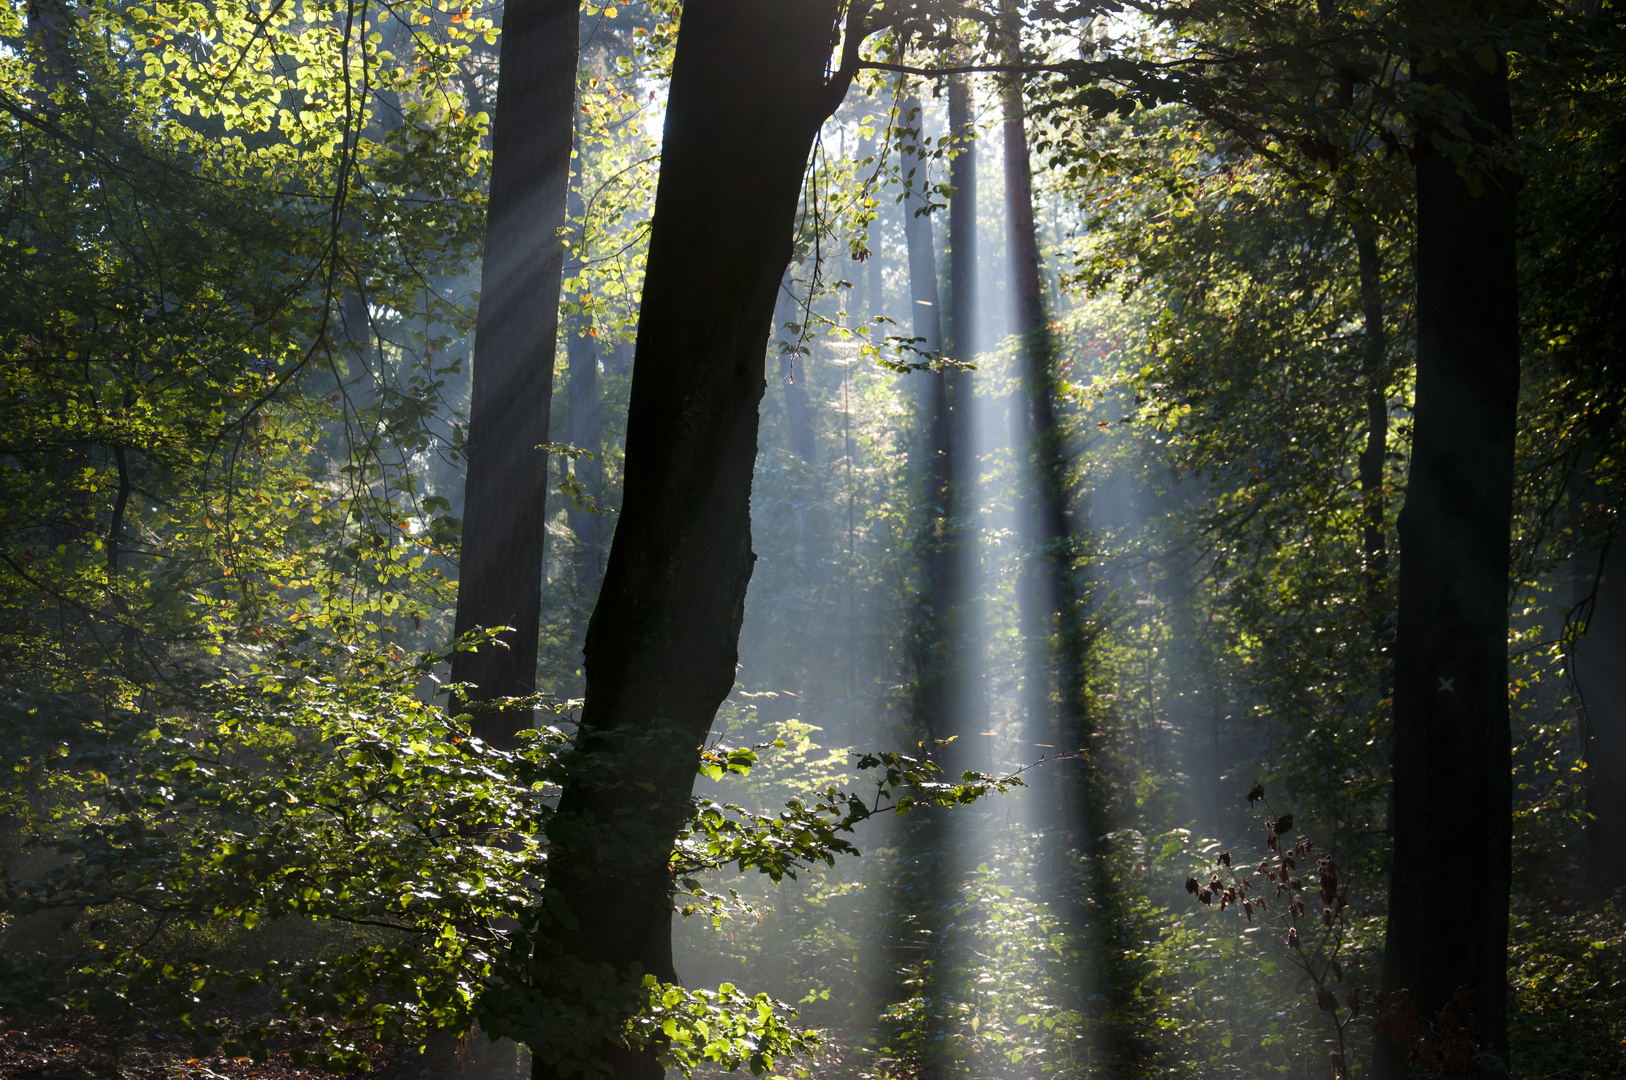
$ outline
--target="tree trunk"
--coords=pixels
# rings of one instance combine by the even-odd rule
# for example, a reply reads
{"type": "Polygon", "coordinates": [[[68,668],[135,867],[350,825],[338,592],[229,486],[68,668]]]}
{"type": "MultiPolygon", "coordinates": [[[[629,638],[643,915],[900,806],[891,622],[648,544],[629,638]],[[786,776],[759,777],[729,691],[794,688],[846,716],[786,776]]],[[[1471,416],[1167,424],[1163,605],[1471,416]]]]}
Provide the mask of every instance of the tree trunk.
{"type": "MultiPolygon", "coordinates": [[[[946,634],[949,654],[945,662],[950,733],[963,737],[959,754],[948,754],[945,763],[955,773],[972,764],[966,756],[971,747],[964,739],[983,727],[985,709],[974,656],[977,640],[969,604],[974,559],[971,517],[975,504],[972,489],[975,477],[971,414],[974,392],[972,372],[958,369],[945,372],[945,430],[933,441],[944,449],[943,516],[948,525],[942,538],[941,567],[934,576],[948,624],[946,634]]],[[[951,194],[949,207],[950,265],[950,340],[946,345],[947,354],[956,361],[971,362],[976,352],[977,194],[975,171],[975,132],[970,83],[964,75],[949,78],[949,125],[955,154],[950,163],[951,194]]]]}
{"type": "MultiPolygon", "coordinates": [[[[594,338],[588,334],[592,321],[582,314],[567,321],[566,337],[571,445],[592,455],[574,460],[571,467],[575,479],[597,504],[602,500],[602,453],[599,412],[598,356],[594,338]]],[[[602,535],[604,520],[599,514],[573,504],[566,513],[574,544],[573,559],[576,592],[584,630],[586,613],[590,611],[603,576],[604,558],[602,535]]],[[[571,218],[579,220],[584,211],[579,169],[569,195],[571,218]]],[[[585,257],[584,236],[580,236],[575,250],[585,257]]]]}
{"type": "Polygon", "coordinates": [[[1626,887],[1626,589],[1620,554],[1612,548],[1603,552],[1589,551],[1578,557],[1585,571],[1577,574],[1575,604],[1586,612],[1585,633],[1575,645],[1574,676],[1584,709],[1583,742],[1587,764],[1587,811],[1591,816],[1586,829],[1586,850],[1589,881],[1593,888],[1609,894],[1626,887]]]}
{"type": "MultiPolygon", "coordinates": [[[[791,256],[793,226],[804,170],[815,135],[849,84],[857,46],[831,82],[824,76],[842,7],[836,0],[767,4],[754,0],[688,0],[678,36],[651,234],[628,419],[624,502],[586,642],[586,697],[576,744],[584,762],[567,779],[551,829],[547,908],[560,916],[538,946],[538,962],[553,973],[551,991],[573,1008],[591,1008],[595,996],[571,978],[585,970],[610,972],[629,983],[646,973],[672,981],[670,848],[687,815],[700,744],[734,681],[745,591],[752,567],[749,506],[767,342],[779,283],[791,256]]],[[[652,1050],[624,1051],[613,1037],[619,1014],[612,1006],[595,1051],[618,1080],[654,1080],[662,1071],[652,1050]]],[[[533,1042],[537,1077],[559,1076],[558,1048],[533,1042]]]]}
{"type": "Polygon", "coordinates": [[[949,123],[954,155],[950,163],[950,183],[953,190],[949,208],[951,353],[957,360],[969,361],[977,351],[975,316],[977,255],[976,250],[977,220],[976,145],[971,85],[966,75],[950,76],[948,101],[949,123]]]}
{"type": "MultiPolygon", "coordinates": [[[[1017,333],[1021,336],[1022,385],[1026,400],[1033,500],[1031,534],[1034,647],[1030,648],[1029,699],[1046,716],[1051,672],[1056,686],[1055,742],[1063,748],[1093,750],[1095,732],[1085,697],[1086,633],[1066,517],[1066,461],[1061,430],[1055,417],[1055,338],[1045,309],[1022,84],[1014,79],[1003,87],[1002,102],[1007,224],[1017,333]]],[[[1135,982],[1125,936],[1129,921],[1110,868],[1108,804],[1105,781],[1093,757],[1064,763],[1061,824],[1082,861],[1083,879],[1064,893],[1085,948],[1079,1004],[1091,1022],[1095,1059],[1106,1077],[1125,1077],[1144,1073],[1146,1053],[1135,1034],[1143,1019],[1136,1013],[1135,982]]],[[[1019,18],[1014,0],[1002,0],[1001,17],[1007,64],[1019,60],[1019,18]]]]}
{"type": "MultiPolygon", "coordinates": [[[[578,4],[571,0],[513,0],[506,9],[500,51],[500,77],[492,134],[493,155],[480,301],[474,350],[462,545],[455,630],[460,635],[479,628],[507,627],[498,646],[457,654],[452,667],[453,681],[471,683],[471,703],[534,692],[548,471],[544,445],[548,439],[563,254],[560,235],[566,221],[578,42],[578,4]]],[[[519,732],[533,723],[528,709],[474,713],[473,734],[496,746],[514,746],[519,732]]]]}
{"type": "Polygon", "coordinates": [[[910,93],[902,101],[902,123],[908,130],[901,154],[901,169],[906,187],[906,195],[903,203],[908,259],[914,348],[923,354],[934,355],[941,349],[941,327],[933,224],[928,209],[928,165],[923,148],[924,111],[917,95],[910,93]]]}
{"type": "MultiPolygon", "coordinates": [[[[883,229],[878,206],[876,218],[866,226],[864,246],[868,254],[860,273],[864,290],[864,317],[873,324],[875,318],[884,314],[883,283],[883,262],[881,254],[883,243],[883,229]]],[[[868,175],[878,175],[884,163],[886,143],[883,139],[878,146],[876,138],[868,137],[861,140],[859,154],[860,162],[875,158],[866,168],[868,175]]],[[[885,335],[881,329],[871,331],[877,334],[877,340],[885,335]]]]}
{"type": "Polygon", "coordinates": [[[1365,327],[1365,353],[1363,366],[1367,419],[1367,441],[1358,463],[1363,512],[1362,544],[1367,597],[1377,619],[1379,593],[1387,570],[1384,476],[1389,421],[1388,410],[1389,374],[1381,281],[1381,260],[1372,226],[1363,221],[1355,225],[1359,280],[1365,327]]]}
{"type": "MultiPolygon", "coordinates": [[[[1434,144],[1442,125],[1420,131],[1417,141],[1417,369],[1411,463],[1406,498],[1399,520],[1400,563],[1396,650],[1393,818],[1394,847],[1383,985],[1406,989],[1423,1016],[1432,1017],[1467,987],[1482,1049],[1505,1058],[1511,823],[1511,746],[1508,689],[1508,580],[1519,362],[1513,177],[1487,168],[1470,180],[1459,171],[1459,160],[1434,144]]],[[[1481,48],[1459,40],[1475,28],[1461,25],[1459,9],[1419,4],[1412,9],[1412,29],[1431,51],[1414,57],[1414,78],[1435,80],[1473,107],[1468,123],[1481,144],[1505,138],[1511,127],[1505,56],[1487,72],[1472,59],[1481,48]]],[[[1387,1080],[1406,1075],[1404,1049],[1380,1037],[1374,1075],[1387,1080]]]]}
{"type": "Polygon", "coordinates": [[[793,267],[786,271],[776,298],[770,349],[771,370],[777,371],[783,388],[789,449],[808,464],[815,464],[815,443],[812,422],[811,402],[807,390],[805,372],[805,359],[801,351],[805,334],[793,332],[786,327],[790,324],[801,325],[807,317],[795,299],[793,267]]]}
{"type": "MultiPolygon", "coordinates": [[[[944,738],[953,733],[943,729],[941,718],[945,605],[952,600],[946,594],[946,549],[943,533],[950,497],[951,420],[946,372],[932,368],[909,376],[923,383],[919,396],[925,419],[923,544],[927,547],[924,597],[929,625],[921,636],[926,655],[922,663],[921,677],[927,725],[931,737],[944,738]]],[[[918,362],[935,359],[942,350],[942,325],[933,219],[929,212],[928,163],[924,149],[924,111],[917,95],[911,92],[903,98],[901,122],[908,132],[903,141],[902,166],[906,187],[904,210],[914,339],[918,362]]]]}

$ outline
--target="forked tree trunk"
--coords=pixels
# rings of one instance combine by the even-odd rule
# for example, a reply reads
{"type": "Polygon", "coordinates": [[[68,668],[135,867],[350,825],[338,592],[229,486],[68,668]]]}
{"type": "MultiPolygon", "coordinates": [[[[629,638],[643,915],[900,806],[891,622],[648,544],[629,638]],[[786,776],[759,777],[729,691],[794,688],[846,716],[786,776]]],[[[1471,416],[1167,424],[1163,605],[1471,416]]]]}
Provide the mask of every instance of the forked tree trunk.
{"type": "MultiPolygon", "coordinates": [[[[792,232],[804,170],[816,131],[844,95],[852,69],[825,76],[843,5],[834,0],[764,3],[759,0],[687,0],[676,45],[628,416],[624,499],[598,603],[585,640],[586,695],[577,742],[586,764],[571,771],[550,828],[549,911],[564,914],[538,945],[538,963],[555,973],[551,988],[569,1007],[590,1008],[594,999],[570,974],[594,969],[630,981],[645,973],[672,980],[670,857],[675,837],[687,816],[700,745],[734,681],[745,591],[752,569],[749,505],[767,343],[778,286],[792,253],[792,232]]],[[[607,1036],[597,1047],[617,1080],[655,1080],[662,1072],[652,1051],[625,1052],[607,1036]]],[[[558,1075],[546,1046],[534,1045],[538,1078],[558,1075]]]]}
{"type": "MultiPolygon", "coordinates": [[[[500,51],[500,78],[492,131],[492,165],[480,300],[474,349],[463,532],[455,629],[459,635],[481,628],[507,627],[501,645],[457,654],[452,666],[452,680],[472,684],[471,703],[534,692],[548,471],[544,445],[548,439],[563,254],[560,235],[566,221],[578,43],[579,5],[573,0],[511,0],[505,11],[500,51]]],[[[514,746],[517,732],[532,725],[530,710],[474,711],[473,734],[496,746],[514,746]]]]}
{"type": "MultiPolygon", "coordinates": [[[[1514,193],[1512,176],[1488,168],[1469,180],[1426,128],[1418,135],[1416,188],[1417,368],[1410,474],[1399,525],[1400,559],[1395,671],[1394,848],[1383,985],[1404,990],[1426,1018],[1452,1002],[1460,986],[1469,989],[1482,1048],[1505,1059],[1508,913],[1511,853],[1511,745],[1508,688],[1508,579],[1519,365],[1514,193]]],[[[1505,138],[1511,127],[1505,56],[1488,71],[1474,61],[1478,46],[1459,40],[1475,30],[1453,6],[1418,3],[1411,8],[1412,30],[1431,47],[1413,61],[1414,79],[1435,82],[1473,107],[1470,127],[1481,144],[1505,138]]],[[[1380,1036],[1374,1075],[1389,1080],[1406,1076],[1405,1050],[1380,1036]]]]}

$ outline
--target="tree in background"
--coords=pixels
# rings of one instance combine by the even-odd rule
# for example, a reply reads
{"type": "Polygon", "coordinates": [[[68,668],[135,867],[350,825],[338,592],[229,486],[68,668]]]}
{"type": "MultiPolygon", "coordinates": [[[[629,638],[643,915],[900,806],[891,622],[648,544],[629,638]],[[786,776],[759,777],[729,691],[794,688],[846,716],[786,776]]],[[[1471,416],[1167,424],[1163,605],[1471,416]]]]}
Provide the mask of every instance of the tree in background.
{"type": "MultiPolygon", "coordinates": [[[[564,256],[564,236],[575,118],[579,5],[565,0],[515,0],[505,8],[496,105],[492,125],[492,166],[468,430],[463,539],[460,553],[456,634],[506,627],[494,642],[456,654],[452,681],[471,685],[470,704],[531,695],[535,691],[548,483],[547,450],[564,256]]],[[[533,725],[530,708],[474,709],[472,732],[496,747],[513,748],[518,731],[533,725]]]]}

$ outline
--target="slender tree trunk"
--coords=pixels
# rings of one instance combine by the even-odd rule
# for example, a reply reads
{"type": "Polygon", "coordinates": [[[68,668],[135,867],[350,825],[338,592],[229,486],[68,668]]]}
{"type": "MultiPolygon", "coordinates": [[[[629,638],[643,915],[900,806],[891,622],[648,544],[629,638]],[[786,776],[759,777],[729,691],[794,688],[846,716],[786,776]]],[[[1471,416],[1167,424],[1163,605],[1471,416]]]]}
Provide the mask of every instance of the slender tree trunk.
{"type": "MultiPolygon", "coordinates": [[[[878,207],[877,217],[866,226],[865,239],[865,249],[869,253],[860,272],[864,291],[864,312],[866,320],[872,321],[878,316],[884,314],[882,292],[883,283],[881,250],[882,242],[882,228],[878,207]]],[[[861,162],[870,161],[869,165],[865,166],[866,175],[878,174],[884,162],[884,140],[878,148],[876,138],[866,137],[860,141],[859,158],[861,162]]]]}
{"type": "MultiPolygon", "coordinates": [[[[493,158],[480,300],[474,348],[464,523],[455,629],[459,635],[481,628],[506,627],[499,646],[459,653],[452,664],[452,680],[474,684],[471,702],[531,694],[535,687],[548,470],[544,445],[548,440],[563,255],[560,239],[566,220],[578,45],[579,5],[572,0],[512,0],[506,8],[500,52],[500,78],[493,124],[493,158]]],[[[509,747],[532,721],[529,710],[475,711],[472,733],[494,745],[509,747]]]]}
{"type": "MultiPolygon", "coordinates": [[[[671,845],[688,814],[700,743],[734,681],[745,591],[752,567],[749,506],[767,342],[779,283],[792,254],[793,225],[805,166],[817,130],[844,94],[857,58],[855,42],[833,80],[824,75],[842,7],[836,0],[765,4],[755,0],[687,0],[676,47],[629,408],[624,502],[586,643],[586,697],[576,744],[584,759],[567,781],[553,823],[546,900],[558,919],[538,946],[538,962],[553,973],[551,991],[573,1008],[592,1008],[596,995],[573,980],[584,972],[608,971],[629,984],[646,972],[671,981],[671,845]]],[[[620,1050],[612,1035],[620,1012],[611,1007],[597,1049],[617,1080],[655,1080],[662,1072],[653,1052],[620,1050]]],[[[538,1078],[559,1075],[558,1048],[533,1043],[538,1078]]]]}
{"type": "Polygon", "coordinates": [[[949,77],[948,112],[954,157],[950,161],[950,183],[953,190],[949,207],[951,351],[955,359],[969,361],[977,350],[975,314],[977,253],[976,248],[977,224],[976,144],[971,83],[966,75],[949,77]]]}
{"type": "Polygon", "coordinates": [[[1575,647],[1573,675],[1584,706],[1583,746],[1587,766],[1587,810],[1590,816],[1586,831],[1587,867],[1592,888],[1609,894],[1626,887],[1626,588],[1619,551],[1612,546],[1604,551],[1589,550],[1576,558],[1584,569],[1576,574],[1574,604],[1585,613],[1585,632],[1575,647]]]}
{"type": "Polygon", "coordinates": [[[1365,353],[1363,366],[1367,419],[1367,441],[1358,463],[1363,512],[1362,550],[1368,600],[1376,613],[1378,595],[1387,570],[1384,476],[1389,421],[1388,408],[1389,373],[1381,280],[1381,262],[1375,234],[1368,222],[1358,222],[1355,227],[1359,280],[1365,327],[1365,353]]]}
{"type": "MultiPolygon", "coordinates": [[[[600,437],[598,369],[598,351],[589,332],[591,320],[582,314],[569,319],[565,328],[568,365],[568,385],[571,445],[592,455],[574,460],[571,467],[575,479],[596,503],[602,498],[602,449],[600,437]]],[[[573,503],[566,513],[574,544],[573,557],[576,590],[582,616],[581,630],[585,630],[585,617],[595,599],[604,573],[603,518],[588,508],[579,508],[573,503]]],[[[579,170],[570,190],[569,207],[572,219],[579,220],[584,211],[579,170]]],[[[585,254],[581,236],[574,250],[585,254]]]]}
{"type": "MultiPolygon", "coordinates": [[[[871,319],[886,315],[885,304],[884,275],[885,262],[884,253],[884,220],[878,215],[876,220],[870,223],[867,243],[871,253],[866,263],[867,289],[867,315],[871,319]]],[[[877,330],[878,338],[885,334],[877,330]]]]}
{"type": "MultiPolygon", "coordinates": [[[[794,291],[794,266],[786,271],[777,295],[770,344],[770,370],[776,371],[783,387],[789,448],[807,464],[815,463],[815,448],[810,397],[807,391],[804,357],[800,348],[805,335],[787,329],[790,324],[801,324],[806,317],[797,302],[794,291]]],[[[799,523],[804,516],[799,510],[799,523]]]]}
{"type": "MultiPolygon", "coordinates": [[[[1505,1059],[1508,913],[1511,855],[1511,745],[1508,691],[1508,580],[1519,362],[1513,177],[1489,168],[1467,179],[1457,158],[1434,145],[1444,125],[1422,129],[1417,139],[1417,369],[1411,463],[1406,498],[1399,519],[1400,556],[1396,660],[1393,818],[1394,848],[1383,984],[1390,989],[1404,988],[1424,1016],[1431,1017],[1467,987],[1482,1048],[1505,1059]]],[[[1464,24],[1456,6],[1417,3],[1411,8],[1412,31],[1428,46],[1413,60],[1414,79],[1428,79],[1471,105],[1470,127],[1479,143],[1495,142],[1511,131],[1505,56],[1487,72],[1472,59],[1483,48],[1462,38],[1487,29],[1484,22],[1464,24]]],[[[1406,1075],[1404,1050],[1380,1037],[1374,1075],[1389,1080],[1406,1075]]]]}
{"type": "MultiPolygon", "coordinates": [[[[1040,639],[1051,634],[1052,647],[1031,650],[1029,679],[1035,690],[1048,687],[1046,652],[1054,675],[1058,709],[1054,742],[1067,749],[1093,750],[1096,735],[1085,697],[1084,668],[1088,646],[1066,518],[1066,463],[1062,433],[1055,416],[1055,339],[1045,307],[1022,84],[1012,79],[1002,90],[1005,188],[1016,329],[1022,340],[1023,391],[1026,397],[1033,497],[1032,542],[1034,620],[1040,639]]],[[[1108,804],[1105,781],[1093,757],[1067,763],[1063,822],[1082,861],[1083,879],[1068,902],[1085,947],[1081,1003],[1094,1028],[1094,1057],[1106,1077],[1127,1077],[1144,1073],[1147,1055],[1135,1034],[1142,1018],[1137,1015],[1133,974],[1125,936],[1128,920],[1110,866],[1108,804]]],[[[1001,0],[1001,20],[1008,63],[1019,59],[1019,18],[1014,0],[1001,0]]],[[[1043,703],[1049,695],[1030,691],[1030,701],[1043,703]]]]}
{"type": "MultiPolygon", "coordinates": [[[[964,737],[981,728],[985,705],[977,679],[977,638],[970,610],[975,534],[970,518],[976,504],[972,488],[976,482],[972,438],[973,372],[957,369],[946,372],[947,429],[939,439],[946,455],[944,517],[951,523],[944,539],[945,566],[940,574],[940,587],[949,620],[948,695],[953,705],[953,733],[964,737]]],[[[966,76],[953,76],[949,82],[949,124],[954,154],[950,164],[951,198],[949,208],[950,264],[950,339],[945,348],[953,360],[970,363],[976,353],[977,200],[975,131],[970,82],[966,76]]],[[[947,764],[967,766],[965,746],[958,755],[950,755],[947,764]]]]}
{"type": "MultiPolygon", "coordinates": [[[[928,163],[923,146],[924,111],[917,95],[910,93],[902,101],[902,125],[908,130],[901,153],[901,169],[906,187],[906,195],[903,204],[908,261],[914,346],[921,354],[934,355],[940,351],[942,342],[934,231],[928,203],[928,163]]],[[[929,397],[939,391],[927,391],[929,397]]]]}
{"type": "MultiPolygon", "coordinates": [[[[1053,407],[1052,362],[1055,345],[1044,303],[1022,85],[1013,79],[1001,87],[1006,220],[1014,331],[1021,337],[1021,373],[1014,399],[1017,455],[1028,459],[1026,518],[1031,551],[1018,584],[1024,606],[1022,632],[1029,645],[1027,691],[1031,720],[1049,719],[1048,669],[1053,660],[1061,679],[1077,681],[1082,668],[1061,655],[1049,656],[1044,643],[1053,631],[1059,610],[1074,608],[1057,595],[1066,578],[1058,545],[1065,539],[1065,485],[1053,407]]],[[[1064,686],[1061,691],[1062,729],[1058,732],[1035,727],[1048,744],[1059,740],[1068,748],[1082,747],[1083,730],[1069,730],[1070,721],[1082,722],[1081,700],[1064,686]]],[[[1004,0],[1001,7],[1007,63],[1020,62],[1016,39],[1021,24],[1013,0],[1004,0]]],[[[1056,640],[1063,650],[1073,650],[1075,643],[1060,635],[1056,640]]]]}
{"type": "MultiPolygon", "coordinates": [[[[924,149],[924,111],[917,95],[911,92],[903,98],[901,123],[908,131],[902,151],[906,195],[904,204],[913,330],[918,362],[937,357],[942,348],[942,323],[933,219],[930,213],[928,163],[924,149]]],[[[928,547],[927,606],[940,617],[943,600],[943,547],[941,533],[949,499],[950,418],[947,375],[940,369],[929,369],[910,376],[924,383],[920,397],[925,416],[925,495],[924,536],[928,547]]],[[[940,634],[929,631],[927,645],[929,652],[940,652],[940,634]]],[[[933,679],[941,665],[929,658],[925,666],[927,680],[933,679]]]]}

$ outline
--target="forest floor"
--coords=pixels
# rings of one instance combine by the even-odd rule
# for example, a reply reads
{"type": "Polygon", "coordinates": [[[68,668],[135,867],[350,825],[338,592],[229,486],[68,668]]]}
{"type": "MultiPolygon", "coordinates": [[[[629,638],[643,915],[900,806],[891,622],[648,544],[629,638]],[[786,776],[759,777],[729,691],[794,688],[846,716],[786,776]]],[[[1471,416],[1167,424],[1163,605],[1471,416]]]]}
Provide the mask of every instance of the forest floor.
{"type": "Polygon", "coordinates": [[[86,1016],[29,1029],[11,1028],[0,1016],[0,1080],[361,1080],[440,1080],[453,1074],[460,1080],[522,1080],[530,1075],[530,1058],[508,1041],[493,1044],[477,1033],[455,1049],[446,1044],[441,1055],[424,1056],[407,1051],[393,1053],[378,1046],[367,1071],[339,1074],[297,1064],[289,1053],[275,1053],[265,1062],[223,1055],[197,1056],[185,1040],[153,1033],[133,1036],[128,1030],[100,1025],[86,1016]]]}
{"type": "Polygon", "coordinates": [[[220,1056],[201,1058],[192,1056],[183,1045],[165,1046],[163,1040],[138,1045],[126,1037],[111,1035],[87,1018],[30,1030],[6,1030],[0,1033],[0,1080],[339,1080],[332,1074],[294,1065],[288,1054],[273,1057],[260,1064],[247,1057],[231,1058],[220,1056]]]}

